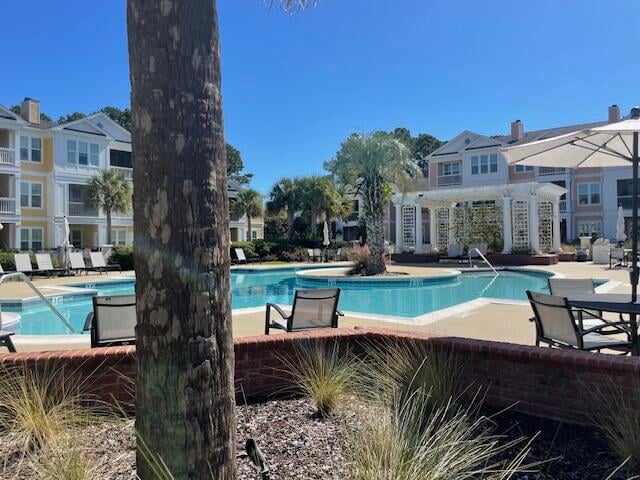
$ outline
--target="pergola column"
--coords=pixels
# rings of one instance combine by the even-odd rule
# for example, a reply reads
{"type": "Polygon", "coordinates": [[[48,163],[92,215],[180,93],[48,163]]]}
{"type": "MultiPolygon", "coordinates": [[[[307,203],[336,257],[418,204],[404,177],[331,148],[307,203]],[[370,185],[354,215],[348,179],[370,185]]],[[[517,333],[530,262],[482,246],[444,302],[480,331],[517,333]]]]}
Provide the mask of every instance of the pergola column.
{"type": "Polygon", "coordinates": [[[423,243],[422,212],[422,208],[420,204],[416,204],[415,209],[415,253],[423,253],[423,243]]]}
{"type": "Polygon", "coordinates": [[[510,254],[512,250],[513,246],[512,237],[512,227],[511,204],[511,198],[505,195],[502,200],[503,202],[502,215],[503,213],[503,254],[510,254]]]}
{"type": "Polygon", "coordinates": [[[449,246],[455,243],[455,211],[456,203],[453,203],[448,209],[449,214],[448,219],[449,224],[448,235],[448,246],[449,246]]]}
{"type": "Polygon", "coordinates": [[[540,247],[539,236],[539,207],[538,198],[536,194],[531,194],[529,198],[529,242],[531,250],[536,254],[541,253],[540,247]]]}
{"type": "Polygon", "coordinates": [[[430,229],[430,242],[432,251],[437,251],[438,241],[437,235],[438,229],[436,207],[429,207],[430,229]]]}
{"type": "Polygon", "coordinates": [[[552,203],[552,248],[554,252],[558,253],[562,251],[561,244],[560,214],[560,210],[559,206],[560,200],[555,198],[552,203]]]}
{"type": "Polygon", "coordinates": [[[396,253],[401,253],[403,244],[402,229],[402,205],[398,204],[395,204],[396,222],[395,226],[396,236],[396,253]]]}

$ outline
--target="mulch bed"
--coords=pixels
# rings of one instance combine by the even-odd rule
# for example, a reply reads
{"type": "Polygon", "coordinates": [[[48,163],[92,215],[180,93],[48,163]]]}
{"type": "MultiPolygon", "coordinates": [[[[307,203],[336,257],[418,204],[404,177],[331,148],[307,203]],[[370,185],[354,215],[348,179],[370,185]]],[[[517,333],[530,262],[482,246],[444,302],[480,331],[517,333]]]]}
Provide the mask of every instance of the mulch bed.
{"type": "MultiPolygon", "coordinates": [[[[255,439],[263,452],[270,467],[272,480],[287,479],[346,479],[349,466],[350,436],[359,426],[357,407],[345,407],[328,419],[317,418],[313,404],[306,399],[293,399],[238,406],[237,426],[238,479],[254,480],[259,478],[254,467],[243,453],[245,440],[250,437],[255,439]]],[[[537,436],[526,462],[547,462],[537,468],[540,472],[518,475],[511,478],[519,480],[604,480],[621,462],[610,452],[606,441],[596,429],[561,424],[511,412],[498,415],[497,432],[513,438],[537,436]]],[[[135,480],[135,440],[132,420],[99,425],[86,429],[77,436],[77,441],[87,445],[91,456],[100,464],[101,473],[92,478],[115,480],[135,480]]],[[[0,473],[0,478],[13,478],[11,460],[0,473]]],[[[611,480],[633,478],[630,472],[618,472],[611,480]]],[[[40,477],[26,474],[16,478],[32,480],[40,477]]],[[[11,448],[11,439],[5,438],[4,449],[11,448]]]]}

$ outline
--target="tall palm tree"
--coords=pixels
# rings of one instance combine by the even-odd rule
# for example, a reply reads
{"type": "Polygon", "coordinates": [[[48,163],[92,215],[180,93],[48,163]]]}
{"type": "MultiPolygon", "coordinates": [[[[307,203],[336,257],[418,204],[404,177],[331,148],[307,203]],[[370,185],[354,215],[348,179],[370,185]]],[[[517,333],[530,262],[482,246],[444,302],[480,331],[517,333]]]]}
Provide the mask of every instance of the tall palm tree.
{"type": "Polygon", "coordinates": [[[259,192],[253,189],[248,188],[246,189],[241,189],[238,193],[237,199],[233,205],[233,209],[236,214],[246,216],[248,233],[248,239],[252,240],[252,218],[258,217],[262,215],[264,210],[263,203],[263,197],[259,192]]]}
{"type": "Polygon", "coordinates": [[[131,208],[132,198],[132,188],[129,182],[122,173],[111,169],[101,171],[90,179],[88,186],[88,203],[95,208],[104,210],[106,215],[107,227],[107,244],[111,244],[112,240],[111,236],[112,214],[115,211],[126,212],[131,208]]]}
{"type": "Polygon", "coordinates": [[[384,259],[384,221],[385,207],[393,192],[392,183],[404,190],[412,179],[420,175],[420,171],[413,159],[408,148],[385,132],[376,132],[369,135],[351,134],[342,144],[334,159],[324,164],[339,182],[353,187],[354,193],[363,199],[363,216],[370,255],[366,274],[372,275],[382,273],[386,270],[384,259]]]}
{"type": "MultiPolygon", "coordinates": [[[[137,475],[144,480],[155,478],[153,462],[149,460],[147,444],[177,479],[210,478],[213,472],[217,480],[232,480],[236,477],[234,361],[230,299],[229,212],[227,193],[227,168],[222,113],[219,30],[215,0],[163,1],[127,0],[127,23],[131,89],[132,139],[136,193],[134,200],[137,323],[136,330],[137,379],[136,388],[137,475]]],[[[289,9],[304,6],[306,0],[280,0],[280,4],[289,9]]]]}
{"type": "Polygon", "coordinates": [[[302,192],[301,185],[298,179],[283,177],[274,184],[269,194],[269,200],[267,203],[267,210],[272,213],[276,213],[285,212],[287,216],[287,237],[290,242],[293,237],[293,226],[296,213],[301,209],[302,203],[302,192]]]}
{"type": "Polygon", "coordinates": [[[351,210],[351,202],[347,199],[342,190],[338,190],[329,176],[310,176],[299,179],[302,194],[301,197],[301,205],[304,210],[309,213],[311,225],[311,239],[317,240],[319,222],[332,218],[348,216],[351,210]]]}

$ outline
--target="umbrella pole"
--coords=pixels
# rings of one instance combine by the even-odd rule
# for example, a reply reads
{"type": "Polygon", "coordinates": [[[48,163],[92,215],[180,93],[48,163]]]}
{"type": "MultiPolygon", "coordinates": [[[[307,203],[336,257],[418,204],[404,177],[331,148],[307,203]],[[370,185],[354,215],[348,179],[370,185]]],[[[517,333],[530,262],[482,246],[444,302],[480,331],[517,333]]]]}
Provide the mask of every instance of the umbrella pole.
{"type": "MultiPolygon", "coordinates": [[[[638,132],[633,132],[633,158],[632,163],[633,177],[632,218],[632,252],[631,287],[632,290],[631,297],[632,304],[637,301],[638,279],[638,210],[638,196],[639,192],[638,177],[638,164],[639,160],[638,143],[638,132]]],[[[631,337],[633,348],[632,355],[638,355],[638,351],[637,318],[636,314],[631,314],[630,319],[631,337]]]]}

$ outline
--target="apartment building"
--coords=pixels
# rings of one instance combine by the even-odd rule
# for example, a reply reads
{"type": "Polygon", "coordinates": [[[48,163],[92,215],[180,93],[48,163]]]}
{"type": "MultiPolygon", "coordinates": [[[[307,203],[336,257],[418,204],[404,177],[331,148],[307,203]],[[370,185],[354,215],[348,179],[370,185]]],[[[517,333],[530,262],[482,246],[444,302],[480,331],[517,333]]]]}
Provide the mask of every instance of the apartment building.
{"type": "MultiPolygon", "coordinates": [[[[40,102],[27,97],[21,105],[21,114],[17,115],[7,108],[0,105],[0,222],[3,227],[0,231],[0,249],[40,250],[58,247],[64,239],[64,217],[68,218],[71,231],[71,242],[78,248],[95,248],[107,243],[106,213],[91,206],[87,201],[87,185],[91,177],[102,169],[115,169],[132,182],[131,133],[103,113],[99,112],[75,121],[60,125],[40,119],[40,102]]],[[[133,244],[133,220],[130,212],[112,212],[112,243],[117,246],[133,244]]],[[[244,239],[250,235],[262,239],[263,229],[261,219],[256,219],[251,234],[246,231],[246,218],[231,218],[231,236],[244,239]]],[[[237,195],[237,187],[229,186],[230,201],[237,195]]]]}
{"type": "MultiPolygon", "coordinates": [[[[487,193],[493,189],[496,197],[504,196],[506,191],[517,191],[515,184],[526,184],[530,194],[535,196],[535,190],[546,184],[552,184],[567,190],[560,197],[556,205],[559,236],[563,242],[582,236],[602,236],[615,239],[618,206],[622,205],[629,229],[631,213],[631,167],[622,167],[579,169],[519,166],[508,165],[499,149],[504,147],[524,144],[576,131],[620,121],[620,110],[616,104],[608,108],[606,120],[592,123],[563,126],[526,132],[524,122],[517,120],[511,123],[508,134],[486,135],[465,129],[427,157],[429,166],[423,189],[425,197],[438,198],[434,191],[441,190],[449,193],[439,197],[455,200],[457,190],[461,199],[472,196],[473,191],[483,191],[487,193]]],[[[403,206],[398,202],[389,212],[388,238],[393,242],[402,243],[402,237],[421,240],[421,245],[415,245],[416,251],[424,251],[439,243],[433,238],[437,229],[430,224],[435,220],[427,208],[423,208],[416,220],[410,219],[414,226],[409,228],[403,220],[403,206]],[[414,233],[404,232],[413,227],[414,233]]]]}

